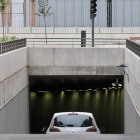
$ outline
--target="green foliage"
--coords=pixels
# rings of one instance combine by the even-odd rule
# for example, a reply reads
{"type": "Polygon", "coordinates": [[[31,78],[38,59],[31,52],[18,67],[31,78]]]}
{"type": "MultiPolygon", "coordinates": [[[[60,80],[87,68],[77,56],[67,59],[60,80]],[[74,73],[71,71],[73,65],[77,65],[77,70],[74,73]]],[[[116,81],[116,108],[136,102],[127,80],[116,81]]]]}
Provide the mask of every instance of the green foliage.
{"type": "Polygon", "coordinates": [[[0,12],[3,13],[4,13],[5,10],[9,2],[9,0],[0,0],[0,12]]]}
{"type": "Polygon", "coordinates": [[[11,36],[10,39],[11,41],[16,40],[16,37],[15,36],[11,36]]]}
{"type": "Polygon", "coordinates": [[[39,14],[37,15],[41,16],[42,15],[44,20],[45,32],[46,34],[46,16],[49,16],[54,13],[50,12],[51,8],[51,6],[49,6],[49,0],[38,0],[39,7],[38,12],[39,10],[39,14]]]}
{"type": "Polygon", "coordinates": [[[51,8],[51,6],[49,6],[49,0],[38,0],[39,8],[39,16],[43,15],[43,17],[50,16],[52,14],[54,13],[50,12],[51,8]]]}
{"type": "Polygon", "coordinates": [[[16,37],[14,36],[9,36],[11,37],[6,36],[3,38],[4,37],[0,37],[0,43],[11,41],[16,40],[16,37]]]}
{"type": "MultiPolygon", "coordinates": [[[[0,12],[2,15],[2,17],[3,17],[5,13],[5,10],[9,2],[9,0],[0,0],[0,12]]],[[[2,18],[2,22],[3,32],[3,40],[4,38],[4,21],[3,20],[5,19],[2,18]]]]}

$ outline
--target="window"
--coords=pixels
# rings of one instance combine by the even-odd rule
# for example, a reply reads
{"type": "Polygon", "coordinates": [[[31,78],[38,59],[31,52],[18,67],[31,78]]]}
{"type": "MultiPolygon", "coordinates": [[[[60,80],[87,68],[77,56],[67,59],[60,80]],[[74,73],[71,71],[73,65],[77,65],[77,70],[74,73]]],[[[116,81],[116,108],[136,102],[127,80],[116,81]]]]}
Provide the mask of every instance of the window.
{"type": "Polygon", "coordinates": [[[61,127],[86,127],[93,126],[92,119],[92,118],[86,115],[61,115],[63,116],[59,116],[54,119],[54,126],[61,127]]]}

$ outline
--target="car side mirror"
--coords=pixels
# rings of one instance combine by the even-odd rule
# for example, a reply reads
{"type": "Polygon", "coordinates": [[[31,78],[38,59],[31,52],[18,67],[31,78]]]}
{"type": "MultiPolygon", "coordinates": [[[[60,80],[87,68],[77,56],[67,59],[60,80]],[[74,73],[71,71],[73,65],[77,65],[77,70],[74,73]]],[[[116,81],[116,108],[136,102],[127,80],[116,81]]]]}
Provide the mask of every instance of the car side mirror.
{"type": "Polygon", "coordinates": [[[45,133],[46,133],[47,129],[47,127],[43,127],[42,132],[45,133]]]}

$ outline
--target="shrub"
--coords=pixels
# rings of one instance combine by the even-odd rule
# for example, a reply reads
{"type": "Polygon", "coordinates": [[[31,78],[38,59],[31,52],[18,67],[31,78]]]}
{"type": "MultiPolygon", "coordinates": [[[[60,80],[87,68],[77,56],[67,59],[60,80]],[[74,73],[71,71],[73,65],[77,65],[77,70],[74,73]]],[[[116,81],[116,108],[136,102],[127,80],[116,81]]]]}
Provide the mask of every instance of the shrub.
{"type": "Polygon", "coordinates": [[[3,38],[4,37],[0,37],[0,43],[3,43],[4,42],[16,40],[16,37],[15,36],[11,36],[11,37],[6,36],[3,38]]]}

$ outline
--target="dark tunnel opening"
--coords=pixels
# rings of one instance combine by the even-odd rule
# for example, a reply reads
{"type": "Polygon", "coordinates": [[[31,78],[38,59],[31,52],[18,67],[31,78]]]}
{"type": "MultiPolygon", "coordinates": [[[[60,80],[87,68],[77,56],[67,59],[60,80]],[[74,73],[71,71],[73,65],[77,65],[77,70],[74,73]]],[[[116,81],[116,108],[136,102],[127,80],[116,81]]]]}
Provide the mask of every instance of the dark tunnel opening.
{"type": "Polygon", "coordinates": [[[99,128],[101,128],[102,133],[117,134],[124,134],[124,103],[123,80],[123,76],[29,76],[30,86],[30,94],[29,98],[30,102],[30,133],[38,134],[42,132],[42,127],[48,127],[52,118],[53,114],[57,112],[91,112],[94,116],[96,121],[99,128]]]}

